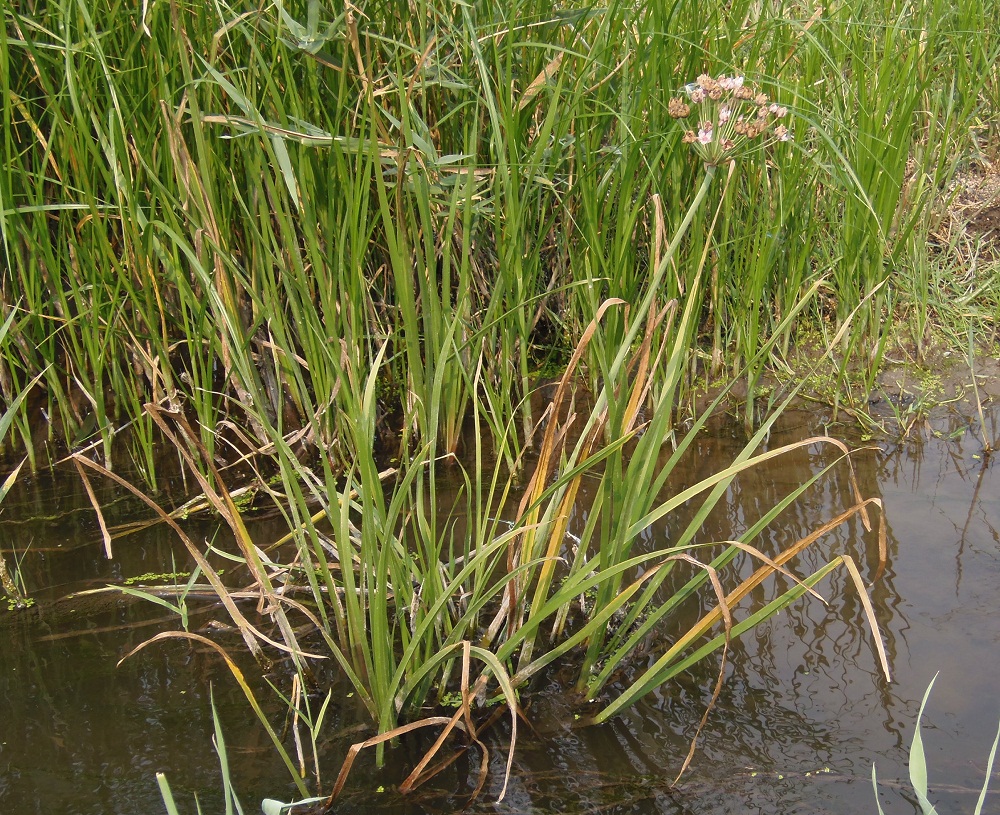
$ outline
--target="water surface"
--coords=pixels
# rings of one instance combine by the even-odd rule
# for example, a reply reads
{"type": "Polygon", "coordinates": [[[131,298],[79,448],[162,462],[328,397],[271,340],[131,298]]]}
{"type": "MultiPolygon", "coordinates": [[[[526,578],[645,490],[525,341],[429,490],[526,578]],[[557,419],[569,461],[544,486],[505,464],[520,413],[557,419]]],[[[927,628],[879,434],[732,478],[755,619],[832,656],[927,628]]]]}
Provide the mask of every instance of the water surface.
{"type": "MultiPolygon", "coordinates": [[[[496,804],[508,737],[502,724],[490,735],[492,780],[472,811],[508,813],[853,813],[874,811],[870,768],[877,763],[886,813],[916,812],[907,788],[905,762],[920,698],[934,673],[941,672],[923,720],[932,791],[941,813],[972,811],[999,718],[1000,621],[996,600],[1000,571],[1000,493],[996,461],[984,460],[982,441],[959,416],[944,414],[920,426],[905,444],[882,443],[855,456],[862,493],[883,499],[889,546],[889,568],[871,591],[894,673],[891,685],[882,676],[857,595],[844,572],[836,572],[819,587],[829,605],[809,598],[745,636],[731,651],[724,689],[699,741],[700,749],[679,787],[670,787],[711,693],[716,664],[705,663],[604,727],[577,728],[557,670],[530,697],[529,714],[536,733],[522,731],[506,800],[496,804]]],[[[94,520],[76,479],[25,479],[0,514],[0,544],[9,563],[16,559],[37,607],[0,615],[0,803],[9,811],[136,815],[163,811],[153,774],[163,771],[186,807],[198,792],[205,813],[221,811],[220,774],[212,743],[211,692],[223,726],[233,778],[247,811],[257,811],[261,797],[294,798],[294,787],[223,663],[210,649],[177,642],[155,644],[116,667],[118,659],[158,630],[178,627],[160,606],[100,595],[90,603],[58,603],[59,598],[142,574],[188,568],[182,545],[162,526],[115,542],[114,560],[105,559],[94,520]]],[[[426,745],[417,738],[390,752],[390,768],[380,774],[363,758],[338,812],[451,812],[465,799],[447,793],[468,789],[479,758],[469,755],[432,783],[438,787],[403,800],[391,790],[426,745]]],[[[818,445],[739,478],[704,528],[704,540],[731,539],[795,486],[831,460],[831,451],[818,445]]],[[[846,479],[841,471],[809,490],[759,546],[784,546],[850,505],[846,479]]],[[[345,688],[329,675],[334,700],[320,744],[327,784],[351,742],[369,735],[345,688]]],[[[851,554],[870,578],[876,561],[875,538],[853,521],[825,537],[796,566],[803,573],[841,552],[851,554]]],[[[701,438],[681,479],[691,482],[723,466],[743,448],[739,429],[722,422],[701,438]]],[[[772,447],[822,431],[831,419],[820,411],[797,411],[786,415],[768,442],[772,447]]],[[[686,520],[678,515],[644,533],[642,546],[662,545],[686,520]]],[[[192,631],[204,626],[214,614],[210,602],[194,600],[190,606],[192,631]]],[[[136,509],[125,501],[112,507],[110,522],[126,518],[136,509]]],[[[218,534],[210,523],[190,529],[196,541],[218,534]]],[[[280,533],[261,523],[253,532],[266,542],[280,533]]],[[[1000,799],[989,796],[985,812],[1000,813],[1000,799]]],[[[1000,414],[994,410],[987,419],[995,434],[1000,414]]],[[[849,429],[834,425],[830,435],[850,436],[849,429]]],[[[274,706],[272,721],[281,726],[281,709],[274,706]]],[[[259,678],[254,684],[263,699],[268,693],[259,678]]],[[[280,666],[271,678],[283,684],[280,666]]]]}

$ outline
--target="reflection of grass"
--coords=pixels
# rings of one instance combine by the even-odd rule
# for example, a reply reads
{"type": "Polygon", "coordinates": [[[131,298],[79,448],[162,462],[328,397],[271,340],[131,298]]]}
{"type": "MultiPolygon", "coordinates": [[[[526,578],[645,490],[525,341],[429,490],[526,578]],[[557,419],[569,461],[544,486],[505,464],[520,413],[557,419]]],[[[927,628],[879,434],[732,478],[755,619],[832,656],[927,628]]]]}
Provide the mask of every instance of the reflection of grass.
{"type": "MultiPolygon", "coordinates": [[[[937,676],[936,674],[924,694],[918,714],[910,750],[909,767],[910,781],[917,799],[922,815],[937,815],[937,811],[928,798],[928,771],[920,729],[923,712],[937,676]]],[[[987,761],[984,783],[974,810],[974,815],[980,815],[983,809],[991,777],[992,769],[1000,741],[1000,731],[999,729],[987,761]]],[[[876,772],[873,764],[872,779],[875,792],[876,804],[879,815],[885,815],[878,800],[878,789],[876,772]]]]}

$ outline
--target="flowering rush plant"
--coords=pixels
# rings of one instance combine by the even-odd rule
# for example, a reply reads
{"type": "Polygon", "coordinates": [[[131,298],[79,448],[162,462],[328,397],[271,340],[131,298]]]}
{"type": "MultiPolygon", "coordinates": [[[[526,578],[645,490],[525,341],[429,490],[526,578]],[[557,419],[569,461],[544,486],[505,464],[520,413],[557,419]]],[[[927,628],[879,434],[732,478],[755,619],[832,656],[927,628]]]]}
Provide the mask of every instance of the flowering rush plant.
{"type": "Polygon", "coordinates": [[[682,142],[691,145],[708,166],[717,166],[742,154],[777,141],[790,141],[791,134],[785,125],[779,122],[789,113],[786,108],[775,103],[765,94],[756,90],[745,81],[743,76],[720,75],[717,79],[703,73],[692,83],[685,87],[687,99],[679,97],[669,99],[668,112],[673,119],[693,119],[693,126],[685,131],[682,142]]]}

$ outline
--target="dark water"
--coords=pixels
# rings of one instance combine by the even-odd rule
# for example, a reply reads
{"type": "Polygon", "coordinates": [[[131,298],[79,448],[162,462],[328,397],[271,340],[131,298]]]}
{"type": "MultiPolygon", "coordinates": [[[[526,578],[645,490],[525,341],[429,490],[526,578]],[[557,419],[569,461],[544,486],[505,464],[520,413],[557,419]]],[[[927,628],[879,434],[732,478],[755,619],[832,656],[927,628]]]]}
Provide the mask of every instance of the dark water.
{"type": "MultiPolygon", "coordinates": [[[[944,415],[929,422],[910,441],[856,454],[861,492],[884,499],[890,566],[872,593],[894,674],[892,684],[885,683],[856,592],[842,570],[819,585],[828,606],[809,598],[745,636],[731,652],[725,687],[699,741],[700,749],[679,787],[670,786],[711,693],[714,665],[704,664],[604,727],[576,728],[555,674],[531,699],[528,715],[537,732],[521,734],[506,799],[497,804],[507,737],[502,725],[491,734],[491,782],[471,811],[507,813],[874,813],[871,766],[877,763],[885,812],[914,813],[905,764],[920,698],[935,672],[941,672],[923,720],[933,797],[941,814],[973,811],[1000,715],[1000,594],[1000,489],[997,460],[983,461],[982,443],[961,418],[944,415]]],[[[38,608],[0,615],[0,803],[2,811],[137,815],[163,811],[153,774],[163,771],[188,812],[196,790],[205,813],[222,812],[220,772],[212,744],[211,687],[226,739],[233,781],[247,812],[256,812],[262,797],[296,798],[286,772],[220,658],[206,648],[175,642],[155,644],[116,667],[119,657],[160,629],[178,627],[160,607],[104,597],[75,606],[53,602],[66,594],[187,563],[181,545],[162,527],[115,542],[115,559],[107,561],[77,482],[25,481],[0,515],[0,542],[9,564],[16,557],[38,608]]],[[[467,755],[433,783],[437,788],[403,800],[391,790],[426,745],[415,741],[389,752],[390,767],[380,776],[363,757],[338,812],[453,812],[463,800],[445,793],[468,789],[479,757],[467,755]]],[[[741,477],[704,529],[706,541],[731,538],[832,458],[818,446],[741,477]]],[[[840,473],[818,484],[784,516],[762,548],[789,543],[848,506],[847,480],[840,473]]],[[[344,689],[332,681],[333,698],[320,745],[328,785],[350,743],[369,735],[344,689]]],[[[875,564],[875,537],[851,522],[827,536],[796,565],[801,574],[839,553],[852,554],[867,577],[875,564]]],[[[722,425],[701,441],[683,478],[691,482],[718,469],[742,448],[741,433],[722,425]]],[[[773,447],[814,433],[829,419],[818,412],[790,412],[769,442],[773,447]]],[[[647,545],[656,545],[684,522],[680,516],[646,532],[647,545]]],[[[213,611],[207,602],[191,601],[191,630],[204,626],[213,611]]],[[[990,794],[984,812],[1000,813],[1000,796],[990,794]]],[[[196,541],[216,534],[208,525],[191,531],[196,541]]],[[[273,540],[276,529],[258,525],[261,540],[273,540]]],[[[994,410],[987,422],[995,438],[1000,414],[994,410]]],[[[262,700],[269,693],[255,680],[262,700]]]]}

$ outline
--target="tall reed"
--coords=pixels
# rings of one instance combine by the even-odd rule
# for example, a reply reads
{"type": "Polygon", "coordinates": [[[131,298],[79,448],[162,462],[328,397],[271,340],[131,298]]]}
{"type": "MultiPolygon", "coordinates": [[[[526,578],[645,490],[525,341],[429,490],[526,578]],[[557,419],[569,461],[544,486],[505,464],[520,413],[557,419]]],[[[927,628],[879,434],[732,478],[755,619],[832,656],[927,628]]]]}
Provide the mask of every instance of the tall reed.
{"type": "MultiPolygon", "coordinates": [[[[844,350],[876,365],[896,285],[862,298],[920,258],[926,202],[949,182],[963,153],[970,123],[996,99],[995,0],[953,6],[933,0],[900,9],[882,0],[855,0],[831,13],[780,3],[739,5],[631,3],[562,9],[545,0],[508,6],[386,3],[361,15],[318,2],[266,4],[257,9],[164,2],[133,9],[113,0],[8,5],[0,41],[3,125],[0,206],[6,272],[0,298],[17,326],[0,345],[0,387],[8,404],[30,378],[43,371],[44,398],[23,403],[15,422],[21,446],[38,447],[37,418],[47,416],[49,435],[76,448],[94,441],[105,464],[117,455],[113,441],[125,426],[132,457],[154,484],[156,431],[141,405],[173,398],[193,412],[203,444],[226,461],[268,444],[268,423],[352,458],[338,388],[346,355],[363,379],[387,342],[378,388],[381,415],[403,430],[403,448],[441,436],[454,451],[474,384],[498,412],[490,433],[515,456],[537,422],[528,397],[536,367],[563,363],[606,297],[634,300],[643,287],[657,228],[674,231],[698,184],[666,104],[696,74],[745,71],[790,103],[794,150],[737,177],[705,255],[688,252],[663,280],[669,297],[696,289],[700,300],[684,343],[688,355],[707,342],[715,374],[739,372],[771,336],[803,291],[821,277],[835,312],[831,335],[864,302],[844,339],[844,350]],[[243,409],[251,397],[264,398],[257,421],[243,409]]],[[[588,346],[583,372],[598,384],[603,337],[588,346]]],[[[702,213],[691,227],[692,247],[708,234],[702,213]]],[[[610,313],[607,328],[619,337],[625,315],[610,313]]],[[[798,321],[785,325],[782,345],[791,343],[798,321]]]]}

